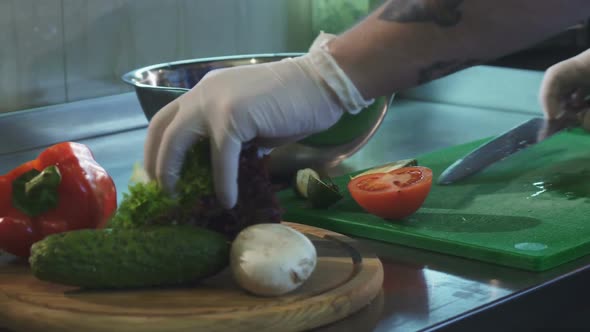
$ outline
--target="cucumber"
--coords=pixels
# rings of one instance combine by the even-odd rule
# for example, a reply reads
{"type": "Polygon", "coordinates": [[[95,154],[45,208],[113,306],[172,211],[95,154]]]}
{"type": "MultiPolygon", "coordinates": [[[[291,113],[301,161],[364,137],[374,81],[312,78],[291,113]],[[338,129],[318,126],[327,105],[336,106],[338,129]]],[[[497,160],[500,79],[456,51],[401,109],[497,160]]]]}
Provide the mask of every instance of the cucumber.
{"type": "Polygon", "coordinates": [[[220,234],[210,230],[193,226],[172,226],[168,225],[129,229],[85,229],[50,235],[32,246],[29,262],[34,276],[41,280],[67,285],[89,288],[131,288],[185,284],[198,281],[218,273],[228,265],[230,242],[220,234]]]}
{"type": "Polygon", "coordinates": [[[344,197],[339,191],[339,188],[335,184],[331,183],[327,183],[319,179],[314,177],[310,177],[307,190],[308,199],[312,207],[317,208],[326,208],[332,205],[344,197]]]}
{"type": "Polygon", "coordinates": [[[308,189],[309,179],[313,177],[319,179],[320,177],[318,173],[314,170],[310,168],[306,168],[297,171],[296,175],[295,184],[295,191],[299,196],[304,198],[308,198],[308,189]]]}

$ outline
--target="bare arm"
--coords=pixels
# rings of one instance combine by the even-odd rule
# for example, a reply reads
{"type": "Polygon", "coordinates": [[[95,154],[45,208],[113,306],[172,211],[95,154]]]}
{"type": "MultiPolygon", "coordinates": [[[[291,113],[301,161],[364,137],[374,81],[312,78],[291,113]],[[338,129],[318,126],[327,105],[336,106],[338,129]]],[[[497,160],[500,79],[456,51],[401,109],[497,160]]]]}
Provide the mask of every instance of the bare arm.
{"type": "Polygon", "coordinates": [[[449,74],[464,68],[493,59],[541,41],[577,22],[590,16],[590,0],[495,0],[389,0],[367,18],[332,41],[329,46],[332,55],[366,98],[377,97],[417,85],[449,74]]]}

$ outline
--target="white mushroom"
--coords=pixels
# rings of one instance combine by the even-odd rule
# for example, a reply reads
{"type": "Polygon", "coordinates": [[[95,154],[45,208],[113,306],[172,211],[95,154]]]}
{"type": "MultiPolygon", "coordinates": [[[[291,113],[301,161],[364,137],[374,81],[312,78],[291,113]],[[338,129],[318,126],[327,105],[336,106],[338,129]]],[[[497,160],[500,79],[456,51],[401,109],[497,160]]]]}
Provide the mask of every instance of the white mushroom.
{"type": "Polygon", "coordinates": [[[232,243],[230,259],[231,270],[236,281],[242,288],[256,295],[273,296],[281,295],[294,290],[304,283],[312,273],[316,266],[317,256],[315,246],[305,235],[288,226],[280,224],[257,224],[246,228],[239,233],[232,243]]]}

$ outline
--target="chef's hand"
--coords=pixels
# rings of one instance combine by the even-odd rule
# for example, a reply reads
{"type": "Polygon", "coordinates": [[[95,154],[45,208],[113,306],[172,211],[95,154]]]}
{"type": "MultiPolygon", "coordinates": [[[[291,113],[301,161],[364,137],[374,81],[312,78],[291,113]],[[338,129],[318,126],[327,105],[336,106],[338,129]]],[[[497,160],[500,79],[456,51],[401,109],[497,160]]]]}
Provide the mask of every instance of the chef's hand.
{"type": "Polygon", "coordinates": [[[556,119],[568,114],[579,113],[578,116],[586,129],[590,129],[590,112],[587,113],[588,105],[584,98],[590,95],[590,49],[576,56],[558,63],[547,69],[543,78],[540,91],[540,102],[546,118],[551,119],[556,119]]]}
{"type": "Polygon", "coordinates": [[[328,52],[326,44],[334,36],[322,33],[316,40],[307,54],[291,59],[268,63],[247,65],[213,71],[207,74],[194,88],[161,109],[152,119],[149,125],[144,153],[144,165],[149,176],[158,181],[167,191],[172,192],[179,175],[185,153],[189,147],[202,137],[210,137],[215,192],[222,205],[227,208],[233,207],[237,200],[237,180],[239,155],[243,144],[254,140],[265,154],[275,147],[327,129],[336,123],[345,112],[355,113],[372,103],[363,98],[354,85],[328,52]]]}

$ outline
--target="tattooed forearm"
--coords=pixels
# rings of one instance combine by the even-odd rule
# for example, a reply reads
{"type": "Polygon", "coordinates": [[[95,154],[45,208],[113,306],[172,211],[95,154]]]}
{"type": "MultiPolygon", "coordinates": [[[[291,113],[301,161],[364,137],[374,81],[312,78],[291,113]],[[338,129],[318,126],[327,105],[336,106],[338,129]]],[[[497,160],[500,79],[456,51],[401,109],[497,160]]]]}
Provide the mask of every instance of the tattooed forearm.
{"type": "Polygon", "coordinates": [[[457,25],[461,19],[461,12],[458,8],[463,0],[389,0],[379,18],[383,20],[392,21],[401,23],[424,22],[433,22],[444,27],[449,27],[457,25]]]}
{"type": "Polygon", "coordinates": [[[436,62],[429,66],[419,71],[418,78],[418,84],[422,84],[438,78],[446,76],[462,69],[477,65],[483,62],[481,60],[473,59],[467,60],[458,60],[440,61],[436,62]]]}

